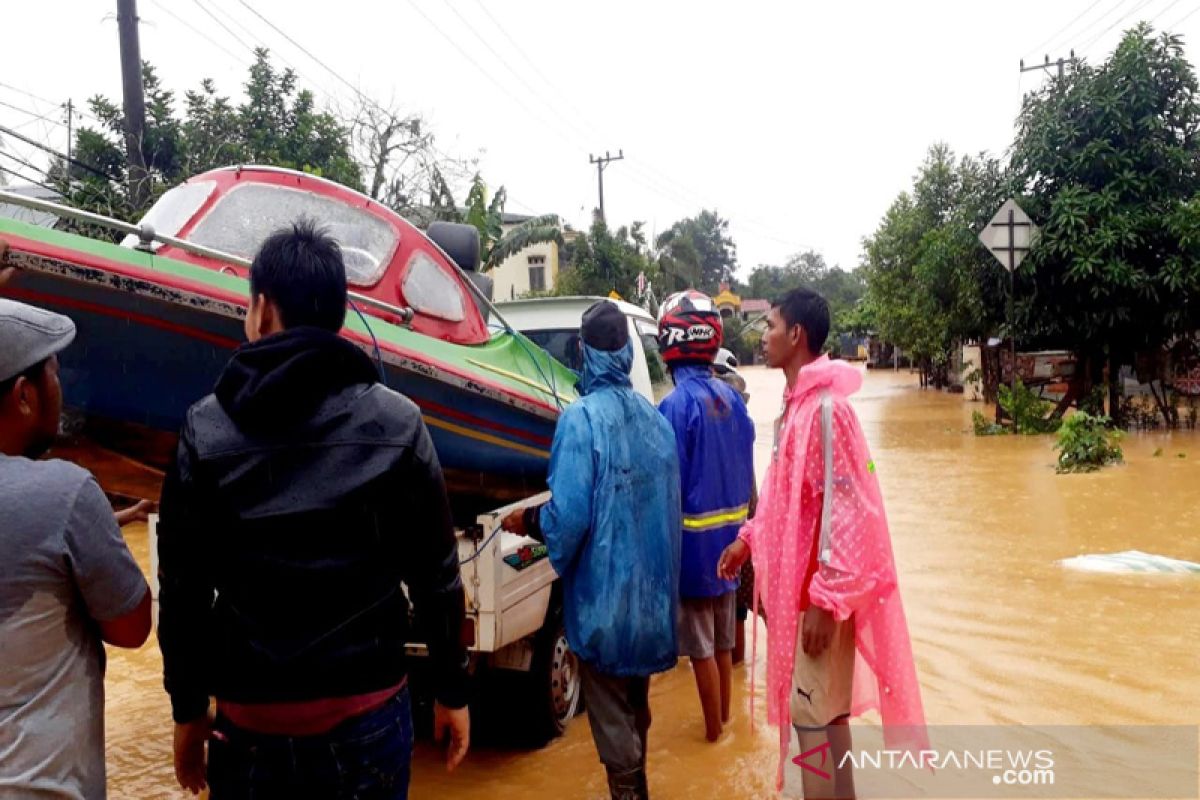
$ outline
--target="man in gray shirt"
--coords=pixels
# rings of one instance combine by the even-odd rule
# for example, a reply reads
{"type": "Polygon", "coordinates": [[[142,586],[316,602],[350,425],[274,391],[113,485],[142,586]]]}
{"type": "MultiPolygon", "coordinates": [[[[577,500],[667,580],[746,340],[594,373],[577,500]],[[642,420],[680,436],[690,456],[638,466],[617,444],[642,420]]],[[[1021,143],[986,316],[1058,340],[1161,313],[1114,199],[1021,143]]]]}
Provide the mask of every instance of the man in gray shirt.
{"type": "Polygon", "coordinates": [[[62,403],[56,355],[74,339],[75,325],[66,317],[0,298],[0,798],[39,796],[91,799],[105,797],[103,676],[106,656],[101,642],[134,649],[144,642],[150,631],[150,592],[123,539],[111,507],[90,472],[62,460],[32,461],[47,450],[57,434],[62,403]]]}

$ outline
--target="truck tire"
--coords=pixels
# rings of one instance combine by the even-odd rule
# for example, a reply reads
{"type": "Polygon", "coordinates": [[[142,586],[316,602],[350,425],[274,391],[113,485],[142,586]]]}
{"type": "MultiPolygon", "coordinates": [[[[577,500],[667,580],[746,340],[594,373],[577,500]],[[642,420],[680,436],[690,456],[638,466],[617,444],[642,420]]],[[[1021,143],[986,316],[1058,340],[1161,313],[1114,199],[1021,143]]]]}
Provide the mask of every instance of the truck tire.
{"type": "Polygon", "coordinates": [[[532,705],[528,710],[528,733],[536,746],[541,746],[563,734],[571,720],[582,709],[582,685],[578,659],[570,649],[566,636],[561,603],[554,603],[543,627],[536,635],[531,669],[526,677],[529,682],[527,688],[532,705]]]}

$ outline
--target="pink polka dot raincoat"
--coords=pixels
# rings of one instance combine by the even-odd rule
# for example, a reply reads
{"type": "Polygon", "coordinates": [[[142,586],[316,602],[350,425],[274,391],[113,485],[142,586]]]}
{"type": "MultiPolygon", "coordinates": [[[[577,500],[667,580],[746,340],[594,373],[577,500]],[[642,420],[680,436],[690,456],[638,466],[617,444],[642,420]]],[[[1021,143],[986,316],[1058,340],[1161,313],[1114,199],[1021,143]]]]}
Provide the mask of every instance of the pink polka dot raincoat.
{"type": "Polygon", "coordinates": [[[862,373],[850,364],[822,357],[801,370],[794,386],[785,392],[783,414],[777,423],[776,444],[755,517],[738,534],[750,546],[757,579],[757,599],[767,611],[767,722],[780,726],[781,754],[778,780],[781,785],[790,732],[789,698],[800,615],[800,600],[814,536],[819,536],[824,492],[824,464],[821,416],[822,399],[827,393],[831,401],[833,470],[828,544],[809,588],[810,602],[833,613],[837,620],[854,619],[857,650],[853,686],[852,715],[878,708],[882,719],[885,743],[889,748],[922,749],[928,747],[922,704],[879,485],[864,435],[848,398],[862,386],[862,373]]]}

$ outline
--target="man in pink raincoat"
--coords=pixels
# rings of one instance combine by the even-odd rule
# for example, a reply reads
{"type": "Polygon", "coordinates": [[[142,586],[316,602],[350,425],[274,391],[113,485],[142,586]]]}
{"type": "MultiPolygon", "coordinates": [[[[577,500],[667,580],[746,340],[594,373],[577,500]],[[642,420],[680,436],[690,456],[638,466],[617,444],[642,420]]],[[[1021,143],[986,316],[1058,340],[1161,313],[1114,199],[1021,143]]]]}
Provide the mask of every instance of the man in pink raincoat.
{"type": "Polygon", "coordinates": [[[776,423],[775,446],[755,516],[723,554],[718,569],[722,577],[734,576],[750,555],[758,578],[757,597],[768,613],[767,721],[779,725],[781,754],[778,783],[781,788],[791,723],[799,733],[801,760],[811,753],[812,765],[824,764],[828,769],[802,769],[805,797],[854,797],[853,777],[848,759],[844,769],[836,769],[851,746],[848,719],[875,708],[881,715],[888,748],[923,749],[928,747],[920,695],[880,490],[865,438],[848,398],[863,384],[860,371],[846,363],[819,356],[831,326],[828,305],[818,293],[798,288],[772,304],[763,341],[768,365],[784,370],[787,380],[782,414],[776,423]]]}

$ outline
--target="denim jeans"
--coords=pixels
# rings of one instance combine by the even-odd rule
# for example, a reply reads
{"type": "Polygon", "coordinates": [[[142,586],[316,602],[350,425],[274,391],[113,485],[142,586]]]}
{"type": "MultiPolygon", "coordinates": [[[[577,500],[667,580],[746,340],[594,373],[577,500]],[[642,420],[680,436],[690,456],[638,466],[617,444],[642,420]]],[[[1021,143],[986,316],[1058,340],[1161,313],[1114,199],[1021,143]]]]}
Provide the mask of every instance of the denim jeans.
{"type": "Polygon", "coordinates": [[[346,721],[324,735],[296,737],[260,734],[238,729],[219,715],[214,726],[215,736],[209,740],[208,777],[212,800],[295,798],[322,798],[352,800],[407,800],[413,740],[410,697],[407,686],[381,707],[346,721]]]}

